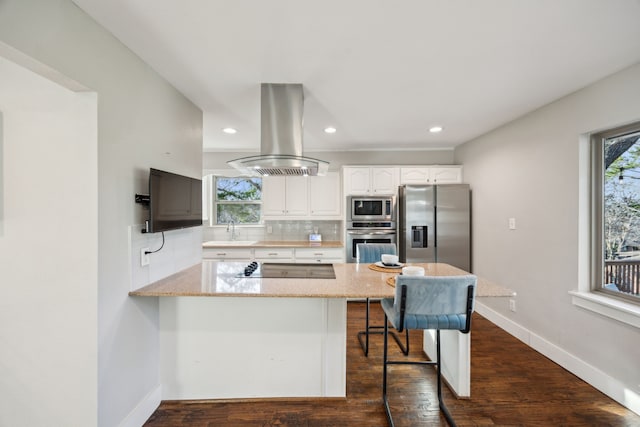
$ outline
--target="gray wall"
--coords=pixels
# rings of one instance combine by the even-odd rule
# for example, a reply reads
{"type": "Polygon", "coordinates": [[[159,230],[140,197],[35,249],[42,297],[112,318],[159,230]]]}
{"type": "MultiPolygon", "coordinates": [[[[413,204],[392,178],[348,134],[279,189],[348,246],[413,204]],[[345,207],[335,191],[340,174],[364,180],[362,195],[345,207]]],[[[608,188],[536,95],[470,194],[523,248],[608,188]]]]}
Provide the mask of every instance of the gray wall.
{"type": "MultiPolygon", "coordinates": [[[[588,265],[581,256],[588,247],[588,195],[584,190],[589,173],[584,164],[585,134],[640,120],[640,65],[636,65],[557,101],[461,146],[456,150],[455,159],[464,166],[465,180],[471,184],[473,195],[473,256],[475,273],[517,291],[517,312],[511,312],[505,299],[487,299],[482,302],[535,337],[538,346],[550,349],[565,360],[556,360],[561,364],[570,360],[579,361],[592,372],[602,372],[613,383],[618,382],[621,397],[625,392],[640,393],[640,344],[640,330],[574,306],[569,292],[586,285],[588,265]],[[508,218],[516,218],[516,230],[508,230],[508,218]]],[[[564,367],[575,368],[572,361],[564,367]]]]}
{"type": "MultiPolygon", "coordinates": [[[[98,365],[91,374],[98,378],[98,390],[83,390],[89,394],[97,394],[98,408],[96,424],[102,426],[136,424],[136,420],[126,418],[158,388],[158,301],[153,299],[136,299],[128,297],[131,279],[130,232],[135,233],[144,216],[142,209],[133,202],[134,193],[146,193],[148,168],[154,167],[192,176],[200,176],[202,168],[202,112],[161,78],[143,62],[85,14],[69,0],[3,0],[0,4],[0,40],[82,84],[97,93],[98,105],[98,183],[92,194],[81,194],[77,197],[98,197],[98,227],[80,230],[69,229],[69,233],[91,233],[98,236],[97,261],[98,313],[87,313],[88,318],[78,318],[77,322],[98,322],[94,338],[85,344],[89,347],[98,343],[98,365]]],[[[45,411],[45,405],[34,399],[33,411],[45,411]]],[[[180,245],[169,232],[167,238],[174,247],[180,245]]],[[[56,156],[67,156],[63,151],[52,156],[47,160],[56,163],[56,156]]],[[[73,422],[73,411],[69,408],[70,425],[81,425],[73,422]]],[[[33,232],[37,233],[40,224],[34,224],[33,232]]]]}

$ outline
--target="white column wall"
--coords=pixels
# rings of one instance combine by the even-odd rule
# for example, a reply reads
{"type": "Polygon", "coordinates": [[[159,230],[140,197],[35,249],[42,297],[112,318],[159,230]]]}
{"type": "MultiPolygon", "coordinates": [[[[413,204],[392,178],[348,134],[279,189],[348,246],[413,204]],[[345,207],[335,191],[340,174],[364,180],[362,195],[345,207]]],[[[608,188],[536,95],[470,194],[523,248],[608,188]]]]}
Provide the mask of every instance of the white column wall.
{"type": "Polygon", "coordinates": [[[473,220],[473,266],[476,274],[517,291],[516,312],[509,311],[508,298],[483,299],[482,304],[519,331],[519,337],[533,345],[567,368],[593,383],[598,382],[601,389],[636,411],[640,411],[640,345],[640,330],[572,305],[570,291],[578,289],[579,280],[588,275],[578,256],[588,247],[588,236],[579,232],[579,220],[586,219],[588,202],[579,198],[579,192],[588,176],[585,168],[580,169],[581,139],[588,133],[640,120],[640,65],[635,65],[535,111],[458,148],[455,155],[456,161],[464,165],[465,180],[471,184],[473,220]],[[516,218],[516,230],[509,230],[508,218],[516,218]]]}
{"type": "MultiPolygon", "coordinates": [[[[158,303],[156,299],[129,299],[133,261],[139,254],[132,245],[145,239],[132,235],[148,214],[133,201],[135,193],[147,193],[148,168],[153,167],[195,177],[202,176],[202,112],[135,55],[69,0],[5,0],[0,3],[0,41],[43,63],[97,93],[98,109],[97,183],[91,191],[98,201],[98,222],[96,226],[80,229],[57,225],[63,234],[83,233],[97,237],[98,247],[93,253],[98,262],[97,283],[97,311],[75,319],[80,324],[97,324],[92,336],[78,341],[77,346],[98,347],[98,361],[94,371],[98,383],[97,390],[82,389],[98,401],[97,420],[93,423],[65,423],[60,425],[140,426],[159,402],[159,358],[158,303]]],[[[171,265],[176,269],[201,261],[201,227],[182,232],[167,233],[167,246],[181,261],[171,265]]],[[[84,166],[67,151],[40,152],[33,149],[31,157],[45,156],[44,163],[65,163],[70,173],[84,166]]],[[[172,271],[161,263],[164,253],[152,255],[148,273],[137,271],[137,277],[157,278],[159,273],[168,274],[172,271]]],[[[35,221],[31,233],[37,237],[45,224],[35,221]]],[[[161,240],[149,235],[149,246],[161,240]]],[[[43,328],[36,336],[47,334],[43,328]]],[[[5,236],[8,227],[5,213],[5,236]]]]}
{"type": "Polygon", "coordinates": [[[74,93],[5,59],[0,56],[0,110],[3,114],[3,143],[4,161],[0,166],[4,197],[4,233],[0,235],[0,385],[0,426],[95,425],[97,409],[97,341],[97,243],[98,200],[95,190],[97,186],[97,101],[94,93],[74,93]]]}

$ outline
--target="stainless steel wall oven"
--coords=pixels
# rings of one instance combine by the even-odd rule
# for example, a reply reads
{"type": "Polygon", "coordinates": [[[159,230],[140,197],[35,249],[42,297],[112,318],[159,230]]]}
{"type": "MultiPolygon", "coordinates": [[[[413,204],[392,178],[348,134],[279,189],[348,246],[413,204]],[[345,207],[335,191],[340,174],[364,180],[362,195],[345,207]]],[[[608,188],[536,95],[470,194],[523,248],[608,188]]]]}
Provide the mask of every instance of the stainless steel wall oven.
{"type": "Polygon", "coordinates": [[[360,243],[396,243],[397,234],[396,233],[396,223],[392,221],[369,222],[365,221],[347,221],[346,240],[345,249],[346,247],[346,262],[351,263],[357,262],[356,245],[360,243]]]}

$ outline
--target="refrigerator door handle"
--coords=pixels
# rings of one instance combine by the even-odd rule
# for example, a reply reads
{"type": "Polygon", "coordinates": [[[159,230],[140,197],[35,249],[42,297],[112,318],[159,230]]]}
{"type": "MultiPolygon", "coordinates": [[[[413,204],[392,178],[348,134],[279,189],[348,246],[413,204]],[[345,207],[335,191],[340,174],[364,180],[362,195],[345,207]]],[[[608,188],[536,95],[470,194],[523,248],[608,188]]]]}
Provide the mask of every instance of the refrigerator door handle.
{"type": "MultiPolygon", "coordinates": [[[[433,215],[434,213],[434,224],[438,224],[438,209],[437,204],[434,208],[433,215]]],[[[433,247],[436,248],[437,248],[437,229],[435,234],[434,232],[433,241],[433,247]]]]}

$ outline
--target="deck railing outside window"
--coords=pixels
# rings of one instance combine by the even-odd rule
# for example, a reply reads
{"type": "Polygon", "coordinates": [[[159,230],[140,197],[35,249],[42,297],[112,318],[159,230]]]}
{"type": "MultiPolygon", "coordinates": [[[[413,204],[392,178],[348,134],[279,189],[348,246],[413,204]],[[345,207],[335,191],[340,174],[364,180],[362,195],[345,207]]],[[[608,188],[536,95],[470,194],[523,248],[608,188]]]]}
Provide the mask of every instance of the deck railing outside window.
{"type": "Polygon", "coordinates": [[[609,284],[615,284],[618,290],[621,292],[637,296],[640,295],[640,261],[628,261],[624,260],[609,260],[605,261],[605,287],[609,284]]]}

